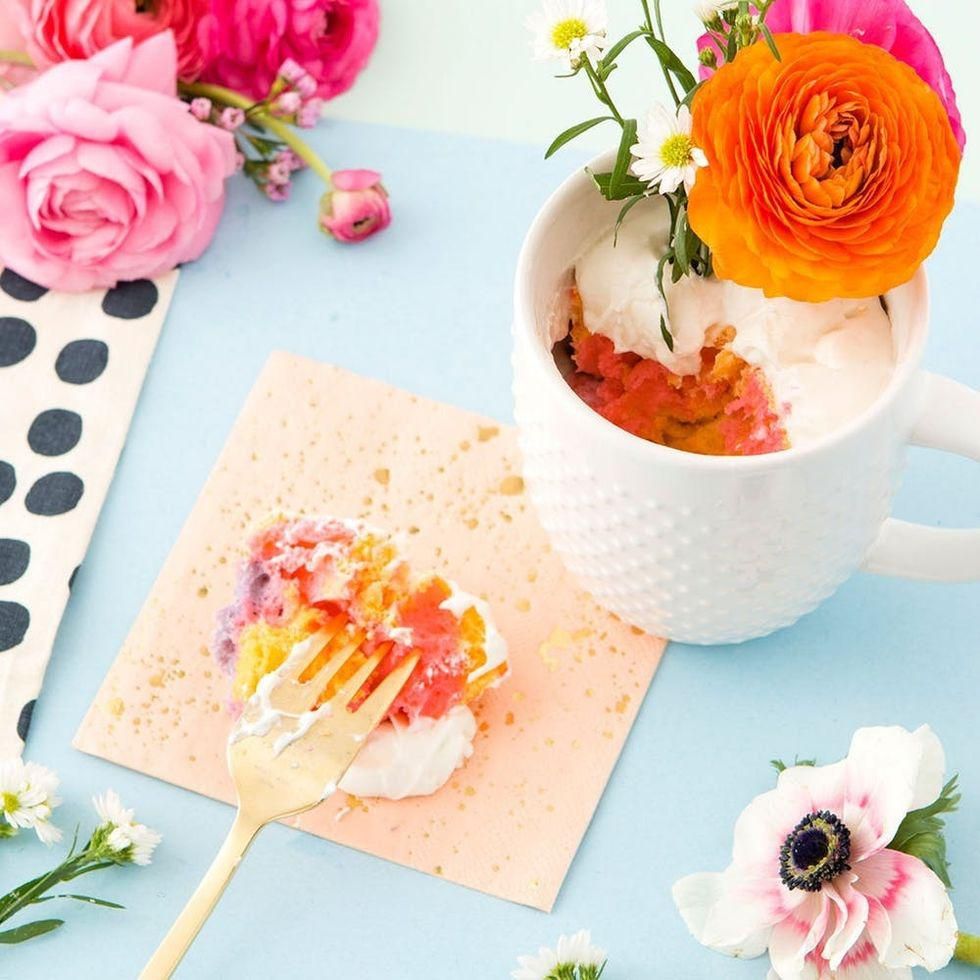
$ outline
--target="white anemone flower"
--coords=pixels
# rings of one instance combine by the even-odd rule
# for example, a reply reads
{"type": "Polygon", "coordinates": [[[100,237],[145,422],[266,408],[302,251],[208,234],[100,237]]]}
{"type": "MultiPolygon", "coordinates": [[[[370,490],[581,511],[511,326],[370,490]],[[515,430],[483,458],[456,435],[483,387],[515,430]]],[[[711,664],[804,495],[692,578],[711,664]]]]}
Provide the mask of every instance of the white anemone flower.
{"type": "Polygon", "coordinates": [[[917,857],[888,848],[906,814],[935,802],[942,792],[945,761],[940,741],[926,725],[912,733],[900,727],[859,729],[854,735],[847,758],[828,767],[795,766],[780,773],[776,789],[754,798],[735,825],[732,863],[725,872],[695,874],[675,883],[673,898],[690,931],[702,944],[733,957],[757,957],[768,951],[771,964],[770,980],[912,980],[911,967],[935,971],[949,963],[956,945],[958,928],[944,883],[917,857]]]}
{"type": "Polygon", "coordinates": [[[578,69],[583,57],[595,64],[606,45],[607,13],[603,0],[544,0],[542,9],[527,17],[526,25],[533,34],[533,47],[536,60],[560,60],[568,70],[578,69]]]}
{"type": "Polygon", "coordinates": [[[20,829],[33,829],[42,843],[51,844],[61,839],[61,831],[50,822],[53,810],[61,801],[56,795],[59,779],[56,773],[41,765],[15,758],[0,764],[0,816],[10,827],[20,829]]]}
{"type": "Polygon", "coordinates": [[[558,976],[574,976],[573,970],[584,967],[586,971],[591,970],[591,974],[578,971],[580,976],[595,975],[606,959],[605,951],[591,943],[591,933],[587,930],[582,930],[570,936],[560,935],[556,949],[541,947],[536,955],[527,955],[518,957],[518,968],[511,973],[512,980],[546,980],[558,976]]]}
{"type": "Polygon", "coordinates": [[[634,160],[630,169],[638,178],[653,187],[659,185],[660,194],[673,193],[683,184],[689,192],[695,183],[697,169],[708,165],[708,160],[702,149],[695,146],[691,138],[692,120],[690,110],[684,105],[675,114],[660,104],[654,104],[638,132],[638,141],[631,149],[634,160]]]}
{"type": "Polygon", "coordinates": [[[142,824],[135,822],[133,809],[123,807],[118,795],[111,788],[104,795],[93,798],[93,804],[103,823],[95,833],[104,835],[106,845],[116,858],[125,863],[131,862],[138,865],[150,865],[153,852],[161,840],[161,835],[142,824]]]}

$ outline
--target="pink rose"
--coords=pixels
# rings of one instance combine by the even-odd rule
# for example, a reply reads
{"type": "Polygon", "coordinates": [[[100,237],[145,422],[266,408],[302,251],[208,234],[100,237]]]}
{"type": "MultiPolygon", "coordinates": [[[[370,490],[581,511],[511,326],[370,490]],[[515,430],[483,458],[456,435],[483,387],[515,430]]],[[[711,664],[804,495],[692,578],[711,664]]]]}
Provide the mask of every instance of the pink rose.
{"type": "MultiPolygon", "coordinates": [[[[953,130],[962,151],[965,146],[966,138],[952,82],[935,39],[903,0],[775,0],[766,17],[766,23],[773,33],[796,33],[805,34],[817,31],[848,34],[866,43],[877,45],[908,65],[936,92],[947,111],[953,130]]],[[[699,50],[711,47],[721,62],[721,52],[706,33],[698,41],[699,50]]],[[[711,68],[701,67],[701,78],[708,78],[712,72],[711,68]]]]}
{"type": "Polygon", "coordinates": [[[86,58],[125,37],[142,40],[168,29],[173,31],[178,53],[178,76],[185,81],[197,78],[206,59],[207,28],[202,22],[209,6],[209,0],[154,0],[140,3],[135,0],[0,0],[4,3],[19,5],[28,50],[37,65],[46,66],[65,60],[86,58]]]}
{"type": "Polygon", "coordinates": [[[323,98],[331,98],[349,89],[369,58],[377,39],[379,18],[377,0],[211,0],[209,47],[212,52],[211,59],[202,76],[205,80],[215,82],[245,93],[257,99],[265,97],[284,63],[288,61],[292,74],[298,67],[310,73],[317,82],[317,94],[323,98]]]}
{"type": "Polygon", "coordinates": [[[339,241],[349,243],[361,241],[386,228],[392,222],[387,193],[380,182],[381,174],[370,170],[344,170],[335,172],[332,178],[333,190],[324,195],[321,202],[320,223],[322,230],[339,241]]]}
{"type": "Polygon", "coordinates": [[[113,286],[117,281],[156,276],[183,262],[197,258],[209,244],[223,208],[225,178],[235,170],[234,142],[231,134],[196,120],[176,97],[176,47],[169,31],[138,44],[123,39],[86,61],[70,61],[54,66],[0,100],[0,263],[45,287],[74,291],[113,286]]]}
{"type": "MultiPolygon", "coordinates": [[[[0,0],[0,50],[20,52],[25,52],[25,43],[21,23],[17,10],[0,0]]],[[[6,81],[12,84],[20,84],[32,76],[35,72],[30,68],[9,63],[0,62],[0,83],[6,81]]],[[[0,93],[4,86],[0,85],[0,93]]]]}

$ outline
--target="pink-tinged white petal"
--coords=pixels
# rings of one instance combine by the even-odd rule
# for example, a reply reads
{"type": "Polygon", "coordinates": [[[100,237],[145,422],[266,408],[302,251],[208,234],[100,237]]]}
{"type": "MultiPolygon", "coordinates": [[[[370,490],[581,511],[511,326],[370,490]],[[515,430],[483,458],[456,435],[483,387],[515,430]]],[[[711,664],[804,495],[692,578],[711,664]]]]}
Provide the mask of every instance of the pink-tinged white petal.
{"type": "Polygon", "coordinates": [[[820,944],[826,932],[830,918],[831,903],[824,892],[806,893],[805,901],[773,928],[769,943],[769,950],[773,971],[780,980],[801,980],[807,973],[807,958],[820,944]]]}
{"type": "Polygon", "coordinates": [[[852,833],[852,857],[855,862],[886,847],[893,838],[901,822],[909,811],[937,798],[941,789],[944,764],[941,747],[927,727],[913,733],[897,726],[859,729],[854,735],[846,762],[848,772],[847,799],[842,816],[852,833]],[[929,799],[919,802],[926,793],[933,793],[929,799]]]}
{"type": "Polygon", "coordinates": [[[791,770],[787,770],[782,774],[777,788],[755,797],[739,816],[734,829],[733,863],[757,876],[778,875],[778,856],[781,845],[800,820],[814,809],[808,790],[784,778],[791,770]]]}
{"type": "Polygon", "coordinates": [[[731,873],[701,873],[688,876],[675,883],[672,890],[673,899],[690,932],[702,944],[727,955],[738,958],[753,958],[763,954],[768,944],[770,929],[746,919],[745,911],[733,897],[730,890],[731,873]]]}
{"type": "Polygon", "coordinates": [[[891,968],[919,966],[933,972],[948,964],[956,947],[957,926],[951,901],[942,882],[919,858],[887,849],[864,860],[854,869],[858,876],[855,886],[867,896],[871,909],[869,929],[883,964],[891,968]]]}
{"type": "Polygon", "coordinates": [[[854,873],[846,872],[831,883],[825,884],[824,890],[834,910],[833,927],[829,935],[825,940],[823,950],[823,957],[828,960],[831,969],[837,969],[864,933],[869,916],[869,899],[851,884],[857,877],[854,873]]]}

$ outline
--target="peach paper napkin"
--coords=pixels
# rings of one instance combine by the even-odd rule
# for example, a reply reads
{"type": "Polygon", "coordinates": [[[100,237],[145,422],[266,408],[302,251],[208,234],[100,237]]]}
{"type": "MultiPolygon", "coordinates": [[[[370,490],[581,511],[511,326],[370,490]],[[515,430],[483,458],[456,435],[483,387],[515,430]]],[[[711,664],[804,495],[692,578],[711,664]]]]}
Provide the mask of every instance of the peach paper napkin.
{"type": "Polygon", "coordinates": [[[339,794],[297,821],[306,831],[515,902],[550,911],[663,652],[664,641],[641,634],[598,608],[572,580],[554,555],[523,491],[514,431],[491,421],[328,366],[280,353],[271,356],[169,558],[77,735],[76,748],[227,802],[234,796],[224,762],[229,680],[219,672],[207,649],[215,613],[230,597],[246,531],[271,511],[358,517],[405,534],[408,556],[420,568],[432,568],[487,599],[510,646],[512,677],[476,705],[479,727],[473,758],[433,797],[398,801],[362,800],[339,794]]]}

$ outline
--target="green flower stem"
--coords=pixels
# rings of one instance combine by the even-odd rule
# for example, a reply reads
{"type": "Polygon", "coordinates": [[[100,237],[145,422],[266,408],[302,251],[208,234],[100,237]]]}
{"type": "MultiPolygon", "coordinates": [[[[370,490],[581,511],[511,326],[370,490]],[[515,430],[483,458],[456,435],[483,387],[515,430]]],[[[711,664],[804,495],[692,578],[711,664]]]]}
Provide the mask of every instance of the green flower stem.
{"type": "Polygon", "coordinates": [[[954,957],[962,962],[973,965],[980,966],[980,936],[966,933],[960,932],[958,936],[954,957]]]}
{"type": "MultiPolygon", "coordinates": [[[[660,61],[663,74],[671,95],[677,108],[681,105],[681,100],[676,89],[670,70],[660,61]]],[[[666,45],[666,36],[663,25],[661,6],[661,0],[654,0],[654,7],[660,39],[666,45]]],[[[651,33],[656,36],[651,19],[647,0],[642,0],[647,26],[651,33]]]]}
{"type": "Polygon", "coordinates": [[[624,123],[624,119],[617,109],[605,84],[594,67],[587,58],[583,58],[582,62],[587,74],[592,82],[597,95],[601,102],[607,106],[617,122],[621,127],[624,123]]]}
{"type": "Polygon", "coordinates": [[[296,153],[328,186],[332,186],[332,171],[308,144],[297,135],[294,129],[277,118],[257,107],[259,104],[232,90],[215,84],[196,82],[198,83],[181,83],[181,91],[187,95],[208,98],[213,101],[239,108],[249,113],[250,119],[273,133],[296,153]]]}
{"type": "Polygon", "coordinates": [[[30,68],[34,68],[35,66],[32,60],[26,52],[0,49],[0,62],[19,65],[30,68]]]}

